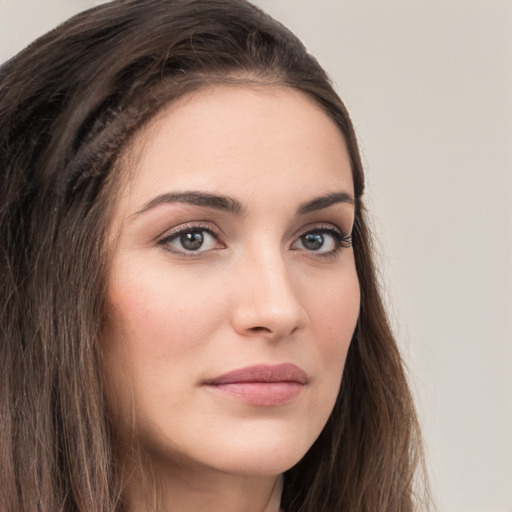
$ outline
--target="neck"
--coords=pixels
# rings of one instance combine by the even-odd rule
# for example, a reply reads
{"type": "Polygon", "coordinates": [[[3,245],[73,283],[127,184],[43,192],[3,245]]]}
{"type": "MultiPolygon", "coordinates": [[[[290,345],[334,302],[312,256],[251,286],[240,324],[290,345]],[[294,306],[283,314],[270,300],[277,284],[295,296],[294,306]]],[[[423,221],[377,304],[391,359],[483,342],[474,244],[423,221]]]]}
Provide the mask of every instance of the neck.
{"type": "Polygon", "coordinates": [[[137,512],[141,510],[154,510],[160,512],[238,512],[279,512],[282,487],[282,479],[281,475],[261,476],[226,474],[210,468],[188,468],[180,466],[179,471],[174,468],[153,468],[142,476],[132,472],[132,476],[127,478],[125,493],[125,501],[128,512],[137,512]]]}

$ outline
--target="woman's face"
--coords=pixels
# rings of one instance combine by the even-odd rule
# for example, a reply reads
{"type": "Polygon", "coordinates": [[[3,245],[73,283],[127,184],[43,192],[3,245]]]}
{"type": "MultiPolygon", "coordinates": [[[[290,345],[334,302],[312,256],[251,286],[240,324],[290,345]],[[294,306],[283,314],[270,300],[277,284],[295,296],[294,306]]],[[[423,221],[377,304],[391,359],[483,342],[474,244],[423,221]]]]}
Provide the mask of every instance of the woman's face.
{"type": "Polygon", "coordinates": [[[241,474],[275,475],[291,467],[304,455],[324,427],[337,397],[347,352],[359,312],[359,288],[350,236],[354,219],[353,188],[349,158],[342,135],[331,119],[307,96],[290,88],[257,86],[218,86],[188,96],[169,106],[135,142],[131,152],[132,169],[116,205],[111,234],[116,241],[108,284],[109,318],[106,331],[107,365],[111,404],[122,429],[136,435],[144,451],[160,464],[241,474]]]}

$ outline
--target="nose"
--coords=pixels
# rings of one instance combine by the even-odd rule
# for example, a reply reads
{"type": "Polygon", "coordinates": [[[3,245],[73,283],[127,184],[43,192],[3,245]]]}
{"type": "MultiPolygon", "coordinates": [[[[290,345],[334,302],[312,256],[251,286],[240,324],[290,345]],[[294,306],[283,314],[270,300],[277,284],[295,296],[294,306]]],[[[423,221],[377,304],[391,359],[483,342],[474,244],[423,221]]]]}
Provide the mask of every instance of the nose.
{"type": "Polygon", "coordinates": [[[281,256],[274,255],[251,259],[240,269],[235,302],[232,311],[232,324],[235,331],[244,336],[257,336],[269,339],[280,339],[299,332],[306,327],[309,322],[308,314],[299,297],[298,283],[294,283],[281,256]]]}

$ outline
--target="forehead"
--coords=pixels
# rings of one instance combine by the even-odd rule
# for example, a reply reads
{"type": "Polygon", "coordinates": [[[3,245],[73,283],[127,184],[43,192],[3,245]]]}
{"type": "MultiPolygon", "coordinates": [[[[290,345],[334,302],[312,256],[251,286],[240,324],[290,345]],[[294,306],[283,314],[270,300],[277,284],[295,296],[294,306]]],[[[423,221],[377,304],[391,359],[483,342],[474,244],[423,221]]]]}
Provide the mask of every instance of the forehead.
{"type": "Polygon", "coordinates": [[[284,86],[246,85],[217,85],[190,94],[167,106],[135,140],[130,151],[128,185],[122,195],[132,209],[165,190],[204,190],[240,197],[253,197],[258,192],[269,196],[278,189],[313,195],[341,188],[353,194],[352,175],[349,158],[342,133],[332,119],[306,94],[284,86]]]}

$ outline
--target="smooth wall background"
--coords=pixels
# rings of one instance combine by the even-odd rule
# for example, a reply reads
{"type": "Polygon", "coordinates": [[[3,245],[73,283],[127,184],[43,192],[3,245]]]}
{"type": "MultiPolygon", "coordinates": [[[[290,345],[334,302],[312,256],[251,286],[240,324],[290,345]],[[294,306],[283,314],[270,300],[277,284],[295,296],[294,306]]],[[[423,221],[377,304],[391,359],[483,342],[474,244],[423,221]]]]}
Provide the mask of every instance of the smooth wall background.
{"type": "MultiPolygon", "coordinates": [[[[353,118],[359,137],[368,180],[367,205],[373,215],[383,277],[395,329],[408,364],[424,428],[434,491],[440,512],[512,512],[512,0],[255,0],[258,4],[296,32],[330,73],[353,118]]],[[[102,2],[89,0],[0,0],[0,61],[6,60],[29,42],[74,13],[102,2]]]]}

